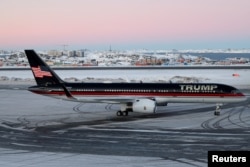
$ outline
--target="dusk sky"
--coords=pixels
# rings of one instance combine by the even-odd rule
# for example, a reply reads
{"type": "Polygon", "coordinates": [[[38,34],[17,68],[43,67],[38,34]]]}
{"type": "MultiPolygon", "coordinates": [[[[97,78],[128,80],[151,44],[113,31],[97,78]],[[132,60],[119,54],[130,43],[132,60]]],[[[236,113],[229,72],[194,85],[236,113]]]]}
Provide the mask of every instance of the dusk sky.
{"type": "Polygon", "coordinates": [[[113,49],[121,50],[128,49],[203,49],[250,48],[250,0],[149,0],[43,0],[39,1],[31,0],[0,0],[0,50],[33,48],[36,49],[61,49],[63,44],[67,44],[69,49],[86,49],[106,50],[111,45],[113,49]]]}

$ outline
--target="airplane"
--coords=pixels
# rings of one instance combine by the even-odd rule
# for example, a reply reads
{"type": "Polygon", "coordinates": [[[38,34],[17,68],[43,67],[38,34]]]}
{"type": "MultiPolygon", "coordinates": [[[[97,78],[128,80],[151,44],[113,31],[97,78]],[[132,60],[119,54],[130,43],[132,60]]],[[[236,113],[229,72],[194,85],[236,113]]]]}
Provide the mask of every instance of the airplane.
{"type": "Polygon", "coordinates": [[[235,103],[247,100],[246,96],[236,88],[229,85],[214,83],[136,83],[83,83],[74,82],[72,83],[63,81],[38,55],[34,50],[24,50],[27,57],[33,74],[37,84],[38,85],[29,87],[28,90],[34,93],[59,99],[89,103],[101,103],[120,104],[120,110],[115,114],[118,116],[128,116],[128,112],[134,112],[152,114],[156,112],[156,106],[167,106],[168,103],[215,103],[216,107],[214,115],[220,115],[221,107],[224,103],[235,103]]]}

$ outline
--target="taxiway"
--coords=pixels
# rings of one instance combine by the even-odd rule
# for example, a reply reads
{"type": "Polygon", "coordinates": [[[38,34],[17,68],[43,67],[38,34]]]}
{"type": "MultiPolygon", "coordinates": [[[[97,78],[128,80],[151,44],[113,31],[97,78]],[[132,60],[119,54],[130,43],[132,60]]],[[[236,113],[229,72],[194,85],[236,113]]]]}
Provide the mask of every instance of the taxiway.
{"type": "Polygon", "coordinates": [[[0,165],[5,167],[14,166],[69,166],[78,166],[84,164],[87,166],[130,166],[134,165],[141,166],[207,166],[207,151],[212,150],[250,150],[250,98],[245,102],[234,104],[224,105],[220,116],[213,116],[215,105],[211,104],[169,104],[168,106],[158,107],[156,114],[138,114],[132,113],[127,117],[116,117],[116,112],[119,108],[119,105],[105,104],[94,104],[78,103],[59,100],[33,94],[26,90],[18,89],[0,89],[0,165]]]}

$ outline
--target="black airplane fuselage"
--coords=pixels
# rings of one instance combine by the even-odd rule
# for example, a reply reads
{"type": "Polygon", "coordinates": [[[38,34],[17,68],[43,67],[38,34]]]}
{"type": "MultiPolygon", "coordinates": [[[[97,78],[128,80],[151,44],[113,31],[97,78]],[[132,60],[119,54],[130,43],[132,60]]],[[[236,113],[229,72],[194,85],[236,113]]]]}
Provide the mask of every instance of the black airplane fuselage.
{"type": "Polygon", "coordinates": [[[115,103],[120,104],[121,108],[117,113],[118,116],[124,115],[128,115],[128,112],[155,113],[157,105],[167,105],[167,103],[216,103],[217,107],[216,112],[219,112],[220,103],[233,103],[246,100],[246,96],[237,89],[228,85],[216,83],[71,83],[63,81],[35,52],[34,50],[25,50],[31,69],[37,84],[37,86],[33,86],[29,88],[30,91],[39,94],[61,99],[74,101],[94,103],[115,103]]]}
{"type": "MultiPolygon", "coordinates": [[[[104,100],[105,101],[107,100],[111,102],[116,104],[116,97],[118,102],[122,102],[123,96],[125,101],[129,98],[144,98],[157,100],[156,101],[157,104],[172,102],[218,102],[218,98],[222,102],[236,102],[241,99],[245,97],[239,90],[231,86],[226,85],[222,84],[196,83],[65,83],[65,85],[71,94],[79,99],[85,100],[89,102],[96,102],[104,100]]],[[[64,89],[59,85],[51,85],[47,84],[46,86],[34,86],[29,88],[29,90],[35,93],[41,94],[64,99],[66,98],[64,89]]]]}

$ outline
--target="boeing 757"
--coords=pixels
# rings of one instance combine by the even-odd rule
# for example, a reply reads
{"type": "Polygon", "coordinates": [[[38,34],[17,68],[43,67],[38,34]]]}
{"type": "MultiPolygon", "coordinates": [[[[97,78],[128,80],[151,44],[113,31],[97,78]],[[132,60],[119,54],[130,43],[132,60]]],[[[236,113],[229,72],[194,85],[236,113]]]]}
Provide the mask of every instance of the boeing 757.
{"type": "Polygon", "coordinates": [[[156,113],[156,107],[166,105],[169,103],[216,103],[215,115],[220,115],[221,105],[224,103],[235,103],[247,100],[246,96],[236,88],[225,84],[213,83],[83,83],[74,82],[72,83],[66,82],[59,77],[38,55],[34,50],[25,50],[30,66],[37,84],[36,86],[29,87],[28,90],[34,93],[60,99],[89,103],[105,103],[120,104],[120,109],[117,113],[117,116],[127,116],[129,112],[150,113],[156,113]]]}

